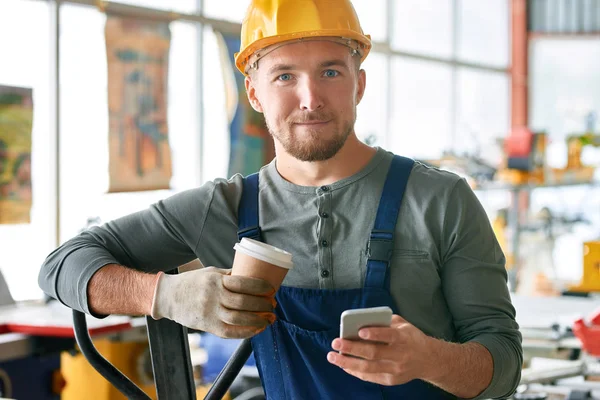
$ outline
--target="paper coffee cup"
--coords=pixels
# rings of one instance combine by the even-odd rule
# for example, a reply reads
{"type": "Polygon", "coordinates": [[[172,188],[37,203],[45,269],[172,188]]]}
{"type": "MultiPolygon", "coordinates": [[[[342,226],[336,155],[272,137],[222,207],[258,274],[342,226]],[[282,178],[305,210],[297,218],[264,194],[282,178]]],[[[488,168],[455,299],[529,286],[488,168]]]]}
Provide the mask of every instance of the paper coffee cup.
{"type": "Polygon", "coordinates": [[[232,275],[238,275],[258,278],[266,280],[272,285],[275,290],[279,288],[289,270],[293,268],[292,254],[273,246],[252,239],[242,238],[242,240],[233,247],[236,251],[232,269],[232,275]]]}

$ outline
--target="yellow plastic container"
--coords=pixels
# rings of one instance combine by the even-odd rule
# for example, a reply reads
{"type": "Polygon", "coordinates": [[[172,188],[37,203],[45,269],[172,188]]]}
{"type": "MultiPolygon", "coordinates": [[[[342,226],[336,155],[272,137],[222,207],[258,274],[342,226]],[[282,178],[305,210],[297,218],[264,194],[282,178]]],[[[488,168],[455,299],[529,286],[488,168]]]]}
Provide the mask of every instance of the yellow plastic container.
{"type": "Polygon", "coordinates": [[[584,243],[583,270],[583,277],[581,282],[578,286],[570,287],[570,291],[581,292],[600,292],[600,241],[593,241],[584,243]]]}
{"type": "MultiPolygon", "coordinates": [[[[61,400],[127,400],[121,393],[92,367],[82,354],[72,355],[64,351],[61,355],[61,372],[67,384],[61,394],[61,400]]],[[[143,367],[143,358],[148,356],[149,343],[131,342],[121,342],[104,339],[93,340],[98,352],[129,378],[147,394],[153,399],[156,399],[155,387],[151,377],[143,367]]]]}

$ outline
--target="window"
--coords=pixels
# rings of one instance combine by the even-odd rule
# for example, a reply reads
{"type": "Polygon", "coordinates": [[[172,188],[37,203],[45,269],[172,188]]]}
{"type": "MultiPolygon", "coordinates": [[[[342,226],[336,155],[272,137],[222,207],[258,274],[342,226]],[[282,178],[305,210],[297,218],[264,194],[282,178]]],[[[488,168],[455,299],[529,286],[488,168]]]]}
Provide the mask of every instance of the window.
{"type": "Polygon", "coordinates": [[[225,91],[224,74],[238,74],[237,70],[224,71],[221,61],[218,38],[211,27],[205,27],[204,35],[202,63],[203,73],[203,104],[204,110],[203,121],[204,133],[202,151],[202,181],[212,180],[219,177],[228,177],[230,142],[229,121],[228,117],[225,91]]]}
{"type": "Polygon", "coordinates": [[[459,10],[457,29],[458,39],[457,58],[464,61],[496,66],[505,67],[509,66],[510,42],[509,0],[458,0],[459,10]]]}
{"type": "Polygon", "coordinates": [[[420,158],[436,158],[441,156],[444,150],[448,148],[451,133],[452,117],[451,107],[452,101],[451,86],[452,69],[446,65],[395,57],[392,61],[391,79],[392,89],[391,130],[388,137],[390,149],[396,153],[404,156],[420,158]]]}
{"type": "MultiPolygon", "coordinates": [[[[547,151],[547,161],[549,166],[555,168],[565,168],[567,160],[566,136],[570,134],[583,133],[586,128],[586,116],[591,112],[595,112],[597,117],[595,127],[596,134],[600,129],[600,42],[599,38],[579,39],[573,38],[557,39],[543,38],[530,41],[529,65],[530,125],[534,130],[548,132],[550,140],[547,151]]],[[[587,222],[568,225],[568,232],[559,231],[553,251],[554,273],[557,279],[571,283],[578,283],[582,276],[583,242],[597,239],[599,234],[600,218],[600,199],[598,187],[584,185],[575,187],[549,188],[532,192],[531,207],[535,211],[547,206],[559,218],[565,217],[569,219],[579,215],[587,222]]],[[[584,148],[581,157],[583,163],[594,166],[600,165],[600,149],[589,146],[584,148]]]]}
{"type": "Polygon", "coordinates": [[[501,162],[502,152],[497,140],[503,138],[508,134],[510,117],[509,113],[510,95],[509,78],[504,74],[466,68],[459,68],[457,78],[458,95],[457,100],[457,113],[455,135],[453,142],[453,150],[459,154],[476,154],[497,165],[501,162]]]}
{"type": "Polygon", "coordinates": [[[414,157],[440,157],[445,150],[453,150],[460,154],[471,153],[479,149],[486,151],[480,155],[498,160],[499,152],[487,151],[498,148],[477,146],[477,143],[488,143],[498,136],[505,136],[510,122],[509,105],[509,84],[507,72],[493,73],[483,69],[468,69],[456,66],[453,61],[465,62],[500,68],[509,67],[509,0],[493,0],[482,2],[475,0],[403,0],[393,2],[392,48],[406,54],[401,58],[396,57],[391,71],[392,99],[389,139],[392,149],[414,157]],[[428,141],[412,139],[413,132],[426,133],[428,141]],[[432,57],[435,61],[418,60],[419,56],[432,57]]]}
{"type": "Polygon", "coordinates": [[[355,127],[357,136],[362,140],[372,145],[382,146],[386,146],[387,112],[386,108],[388,88],[386,84],[387,70],[387,61],[388,57],[382,54],[373,52],[367,58],[361,67],[366,71],[366,88],[365,93],[361,102],[357,108],[357,119],[355,127]]]}
{"type": "MultiPolygon", "coordinates": [[[[547,132],[551,139],[548,150],[548,162],[552,167],[561,168],[566,165],[567,158],[566,135],[585,131],[585,119],[589,112],[596,112],[596,132],[600,129],[600,71],[600,40],[596,39],[573,40],[569,39],[545,39],[532,41],[530,47],[530,124],[534,129],[547,132]]],[[[582,157],[591,156],[595,149],[585,147],[582,157]]],[[[596,157],[595,160],[581,160],[586,162],[597,163],[600,158],[596,157]]]]}
{"type": "Polygon", "coordinates": [[[245,15],[247,8],[250,4],[250,1],[242,0],[204,0],[203,9],[203,14],[208,18],[224,20],[232,22],[241,23],[245,15]]]}
{"type": "Polygon", "coordinates": [[[387,29],[388,25],[387,21],[386,0],[353,0],[352,2],[361,24],[364,33],[371,36],[372,41],[379,42],[384,42],[387,38],[387,29]]]}
{"type": "Polygon", "coordinates": [[[391,42],[394,49],[406,52],[446,58],[452,57],[452,0],[394,0],[393,5],[393,14],[394,22],[392,28],[393,34],[391,42]]]}
{"type": "Polygon", "coordinates": [[[54,211],[51,199],[53,195],[53,180],[49,166],[51,158],[50,150],[53,137],[51,130],[50,99],[50,43],[48,39],[49,25],[49,8],[46,2],[7,0],[0,2],[0,52],[0,85],[28,87],[33,89],[34,116],[32,134],[32,178],[33,200],[31,212],[31,223],[22,225],[0,225],[0,269],[5,277],[14,298],[20,300],[41,297],[41,292],[36,285],[39,268],[54,246],[54,211]]]}
{"type": "MultiPolygon", "coordinates": [[[[142,7],[158,9],[192,14],[198,12],[197,4],[199,3],[199,0],[119,0],[119,3],[142,7]]],[[[206,0],[207,4],[215,1],[207,0],[206,0]]]]}

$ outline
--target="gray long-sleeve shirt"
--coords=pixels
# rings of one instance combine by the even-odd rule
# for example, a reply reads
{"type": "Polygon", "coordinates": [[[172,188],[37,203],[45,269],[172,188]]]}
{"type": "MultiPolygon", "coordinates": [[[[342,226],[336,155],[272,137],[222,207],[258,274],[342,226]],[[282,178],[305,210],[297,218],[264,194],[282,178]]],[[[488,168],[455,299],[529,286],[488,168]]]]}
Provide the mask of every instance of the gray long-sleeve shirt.
{"type": "MultiPolygon", "coordinates": [[[[511,394],[519,383],[522,360],[521,338],[506,283],[505,259],[481,205],[464,180],[453,174],[416,163],[410,176],[396,227],[391,273],[391,293],[402,316],[428,335],[454,342],[478,342],[489,350],[495,362],[492,383],[478,398],[501,398],[511,394]]],[[[242,190],[242,177],[237,175],[228,180],[217,180],[158,202],[147,210],[123,217],[85,232],[65,243],[49,255],[40,271],[39,284],[44,291],[70,307],[90,313],[87,298],[87,285],[94,273],[104,265],[115,263],[149,272],[172,269],[197,258],[206,266],[231,268],[237,236],[237,210],[242,190]]],[[[264,241],[293,253],[294,267],[285,278],[284,285],[307,288],[355,288],[363,286],[366,270],[365,248],[371,231],[385,178],[393,155],[379,148],[377,153],[363,170],[352,176],[324,187],[298,186],[283,179],[276,170],[275,160],[261,170],[259,193],[260,222],[264,241]]]]}

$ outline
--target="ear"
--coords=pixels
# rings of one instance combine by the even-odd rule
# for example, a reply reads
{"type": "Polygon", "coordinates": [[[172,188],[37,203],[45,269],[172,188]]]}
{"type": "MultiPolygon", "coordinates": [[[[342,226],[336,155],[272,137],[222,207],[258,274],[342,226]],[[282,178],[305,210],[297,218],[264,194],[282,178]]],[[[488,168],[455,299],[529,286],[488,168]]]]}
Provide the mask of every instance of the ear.
{"type": "Polygon", "coordinates": [[[364,69],[360,69],[358,72],[358,80],[356,96],[356,104],[358,105],[361,101],[364,95],[364,94],[366,87],[366,73],[364,69]]]}
{"type": "Polygon", "coordinates": [[[254,110],[260,113],[263,113],[263,109],[258,98],[256,94],[256,89],[253,82],[251,77],[249,75],[245,77],[245,86],[247,94],[248,99],[250,104],[254,110]]]}

